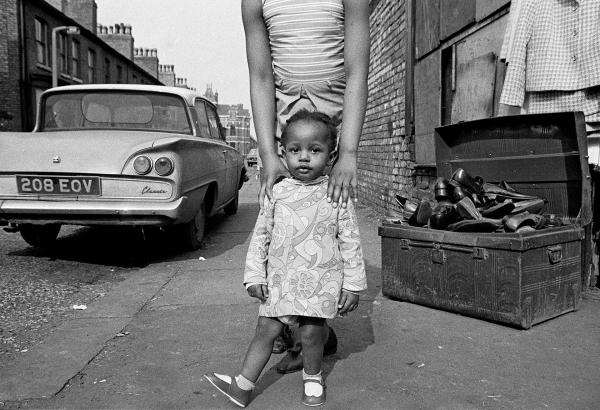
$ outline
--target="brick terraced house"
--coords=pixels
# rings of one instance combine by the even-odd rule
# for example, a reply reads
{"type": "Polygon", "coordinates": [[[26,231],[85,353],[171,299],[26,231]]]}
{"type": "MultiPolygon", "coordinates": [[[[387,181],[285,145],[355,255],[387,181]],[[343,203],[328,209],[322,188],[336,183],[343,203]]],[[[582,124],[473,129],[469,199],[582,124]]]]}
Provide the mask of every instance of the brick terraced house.
{"type": "Polygon", "coordinates": [[[29,131],[34,127],[36,106],[39,95],[52,85],[52,29],[61,26],[74,26],[79,28],[79,34],[68,34],[64,31],[58,33],[57,42],[58,85],[98,83],[124,83],[161,84],[158,78],[158,60],[155,49],[137,51],[134,57],[134,43],[130,26],[119,24],[110,27],[98,26],[96,19],[96,5],[94,0],[53,0],[48,2],[39,0],[0,0],[0,131],[29,131]]]}

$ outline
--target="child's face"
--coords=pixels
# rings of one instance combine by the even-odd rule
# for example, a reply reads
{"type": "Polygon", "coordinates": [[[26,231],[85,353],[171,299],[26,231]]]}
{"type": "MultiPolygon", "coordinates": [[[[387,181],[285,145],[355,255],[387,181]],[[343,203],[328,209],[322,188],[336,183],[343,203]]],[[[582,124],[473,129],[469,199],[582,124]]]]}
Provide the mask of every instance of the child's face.
{"type": "Polygon", "coordinates": [[[328,140],[328,131],[326,126],[319,122],[302,120],[292,124],[288,129],[287,134],[287,140],[284,147],[285,157],[288,169],[292,176],[297,179],[303,181],[309,181],[317,178],[324,174],[326,167],[330,164],[333,159],[334,153],[329,151],[328,140]]]}

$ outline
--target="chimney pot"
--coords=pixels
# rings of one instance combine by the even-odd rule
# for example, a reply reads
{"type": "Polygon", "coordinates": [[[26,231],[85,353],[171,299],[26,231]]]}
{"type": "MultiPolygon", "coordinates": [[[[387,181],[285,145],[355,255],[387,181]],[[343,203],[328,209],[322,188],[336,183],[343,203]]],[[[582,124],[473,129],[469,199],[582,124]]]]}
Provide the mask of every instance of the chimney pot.
{"type": "Polygon", "coordinates": [[[114,27],[112,26],[110,26],[109,29],[110,34],[113,34],[114,32],[114,27]]]}

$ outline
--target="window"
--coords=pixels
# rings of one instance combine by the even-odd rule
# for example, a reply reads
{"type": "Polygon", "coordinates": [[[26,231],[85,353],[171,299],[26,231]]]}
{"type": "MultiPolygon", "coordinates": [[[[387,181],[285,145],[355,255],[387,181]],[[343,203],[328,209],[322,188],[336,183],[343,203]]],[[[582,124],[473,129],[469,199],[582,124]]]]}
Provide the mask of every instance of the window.
{"type": "Polygon", "coordinates": [[[210,105],[207,109],[208,120],[209,124],[210,132],[213,138],[224,140],[224,139],[221,133],[220,134],[219,123],[218,118],[214,110],[210,105]]]}
{"type": "Polygon", "coordinates": [[[88,72],[87,79],[88,83],[93,83],[95,82],[96,74],[96,54],[94,50],[88,49],[88,54],[87,58],[88,62],[88,72]]]}
{"type": "Polygon", "coordinates": [[[48,32],[48,26],[46,22],[36,17],[35,20],[35,31],[36,53],[37,62],[44,65],[49,65],[49,55],[48,32]]]}
{"type": "Polygon", "coordinates": [[[67,73],[68,68],[67,61],[67,36],[63,33],[59,33],[58,37],[59,55],[58,57],[59,63],[58,71],[61,73],[67,73]]]}
{"type": "Polygon", "coordinates": [[[183,99],[175,96],[156,93],[147,93],[142,91],[122,92],[118,91],[90,90],[49,94],[43,105],[41,124],[42,130],[73,129],[142,129],[148,131],[154,131],[192,134],[192,129],[187,116],[186,105],[183,99]]]}
{"type": "Polygon", "coordinates": [[[116,67],[117,75],[117,83],[122,83],[123,81],[123,69],[121,65],[117,65],[116,67]]]}
{"type": "Polygon", "coordinates": [[[74,77],[79,78],[81,77],[80,62],[80,44],[78,40],[72,38],[71,47],[71,75],[74,77]]]}
{"type": "Polygon", "coordinates": [[[108,84],[109,83],[111,83],[110,62],[111,61],[107,58],[105,58],[104,61],[104,82],[108,84]]]}
{"type": "Polygon", "coordinates": [[[210,130],[207,116],[205,103],[202,100],[198,99],[195,102],[195,107],[197,114],[198,119],[197,126],[199,133],[201,137],[210,137],[210,130]]]}

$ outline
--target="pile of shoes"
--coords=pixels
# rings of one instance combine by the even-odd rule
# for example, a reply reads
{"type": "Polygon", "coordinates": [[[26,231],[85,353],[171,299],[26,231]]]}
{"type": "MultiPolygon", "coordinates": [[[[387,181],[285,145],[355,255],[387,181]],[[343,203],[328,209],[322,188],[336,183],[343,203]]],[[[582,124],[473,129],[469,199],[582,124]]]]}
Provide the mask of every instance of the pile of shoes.
{"type": "Polygon", "coordinates": [[[538,197],[520,193],[503,181],[498,185],[487,183],[479,176],[473,177],[462,168],[458,168],[452,175],[449,181],[445,179],[439,179],[434,186],[435,201],[424,199],[418,202],[396,195],[396,199],[402,210],[403,219],[411,226],[426,227],[433,229],[460,232],[514,232],[518,233],[529,232],[550,227],[564,225],[563,220],[555,215],[542,213],[546,200],[538,197]]]}

